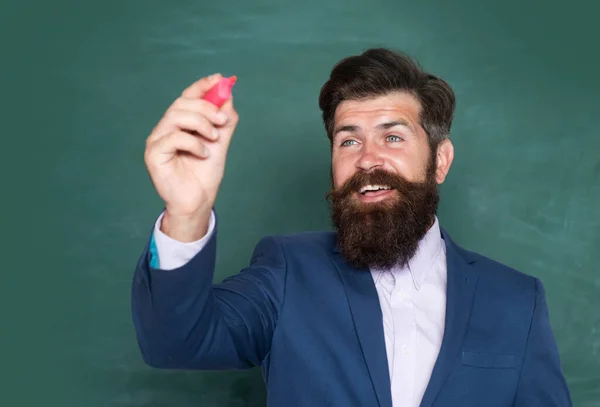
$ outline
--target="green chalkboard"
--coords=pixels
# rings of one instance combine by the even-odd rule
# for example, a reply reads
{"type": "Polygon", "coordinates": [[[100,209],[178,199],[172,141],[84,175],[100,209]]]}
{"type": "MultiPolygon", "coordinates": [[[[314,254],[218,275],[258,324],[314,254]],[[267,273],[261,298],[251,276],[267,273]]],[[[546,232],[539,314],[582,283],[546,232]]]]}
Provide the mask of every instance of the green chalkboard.
{"type": "Polygon", "coordinates": [[[1,406],[119,407],[262,406],[266,397],[259,370],[228,372],[180,372],[155,370],[143,364],[136,342],[129,307],[132,272],[162,205],[152,188],[142,160],[146,137],[169,104],[191,81],[214,72],[238,75],[234,98],[240,117],[217,206],[220,222],[217,280],[237,272],[247,263],[255,243],[266,234],[331,228],[324,195],[329,186],[329,148],[317,104],[318,93],[335,61],[373,46],[390,46],[418,58],[424,67],[447,79],[458,94],[453,134],[455,162],[443,187],[439,217],[458,243],[544,280],[552,320],[575,406],[600,407],[600,105],[598,5],[590,0],[575,0],[565,3],[523,1],[366,1],[349,0],[277,2],[271,1],[45,0],[1,1],[0,6],[0,86],[2,97],[2,230],[0,288],[1,406]]]}

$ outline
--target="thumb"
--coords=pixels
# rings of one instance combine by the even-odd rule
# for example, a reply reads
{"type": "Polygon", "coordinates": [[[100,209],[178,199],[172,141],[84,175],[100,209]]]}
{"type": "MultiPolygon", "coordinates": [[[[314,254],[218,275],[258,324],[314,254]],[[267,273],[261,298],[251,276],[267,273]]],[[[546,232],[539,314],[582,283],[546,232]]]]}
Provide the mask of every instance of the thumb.
{"type": "Polygon", "coordinates": [[[220,128],[227,129],[232,129],[237,125],[239,118],[238,114],[234,107],[233,94],[222,106],[220,110],[227,116],[227,121],[220,128]]]}
{"type": "Polygon", "coordinates": [[[239,116],[237,112],[234,107],[233,96],[231,96],[222,106],[220,110],[223,113],[227,116],[227,121],[222,125],[217,127],[221,136],[221,140],[223,141],[226,146],[228,146],[231,140],[231,138],[237,125],[239,120],[239,116]]]}

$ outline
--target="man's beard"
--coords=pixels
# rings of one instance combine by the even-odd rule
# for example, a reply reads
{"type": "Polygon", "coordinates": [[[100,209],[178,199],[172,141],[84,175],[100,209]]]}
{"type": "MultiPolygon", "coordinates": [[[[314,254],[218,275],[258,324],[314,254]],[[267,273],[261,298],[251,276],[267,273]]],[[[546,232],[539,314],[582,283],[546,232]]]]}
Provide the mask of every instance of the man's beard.
{"type": "Polygon", "coordinates": [[[431,157],[426,173],[425,182],[408,182],[404,177],[379,169],[368,172],[359,171],[342,186],[327,193],[327,199],[331,202],[333,226],[338,230],[339,248],[341,253],[349,265],[359,268],[388,269],[392,267],[406,265],[416,252],[420,241],[433,224],[439,200],[438,188],[435,178],[435,158],[431,157]],[[377,202],[362,202],[358,196],[360,188],[368,184],[391,186],[393,195],[377,202]]]}

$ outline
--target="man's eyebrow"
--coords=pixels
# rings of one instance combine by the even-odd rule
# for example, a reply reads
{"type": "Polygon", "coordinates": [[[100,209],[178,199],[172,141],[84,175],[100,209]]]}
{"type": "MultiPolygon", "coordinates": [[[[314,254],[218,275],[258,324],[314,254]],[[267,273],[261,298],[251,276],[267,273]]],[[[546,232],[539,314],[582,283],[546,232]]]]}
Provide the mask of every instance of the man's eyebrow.
{"type": "Polygon", "coordinates": [[[334,136],[341,132],[352,132],[350,133],[356,132],[358,131],[360,127],[355,125],[344,125],[346,126],[341,126],[335,129],[334,134],[334,136]]]}
{"type": "Polygon", "coordinates": [[[386,130],[397,126],[401,126],[406,127],[410,130],[414,132],[413,128],[412,127],[408,121],[401,119],[399,120],[392,121],[390,122],[382,123],[377,126],[377,129],[384,130],[386,130]]]}
{"type": "MultiPolygon", "coordinates": [[[[386,130],[398,126],[406,127],[412,132],[414,132],[413,128],[408,121],[402,119],[399,120],[395,120],[390,122],[381,123],[375,127],[379,130],[386,130]]],[[[335,137],[338,133],[343,132],[348,132],[353,133],[358,131],[361,127],[354,125],[345,125],[339,127],[335,129],[333,136],[335,137]]]]}

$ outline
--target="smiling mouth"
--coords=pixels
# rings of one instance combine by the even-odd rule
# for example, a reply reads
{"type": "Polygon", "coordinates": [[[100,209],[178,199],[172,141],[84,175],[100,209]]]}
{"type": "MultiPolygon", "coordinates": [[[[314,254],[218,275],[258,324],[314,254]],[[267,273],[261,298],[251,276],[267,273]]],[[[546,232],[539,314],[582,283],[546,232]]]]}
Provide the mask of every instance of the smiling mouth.
{"type": "Polygon", "coordinates": [[[364,202],[377,202],[382,200],[387,199],[393,195],[395,190],[387,185],[365,185],[358,191],[357,195],[360,200],[364,202]]]}
{"type": "Polygon", "coordinates": [[[364,196],[373,196],[380,195],[388,191],[391,191],[391,187],[387,185],[364,185],[359,191],[360,194],[364,196]]]}

